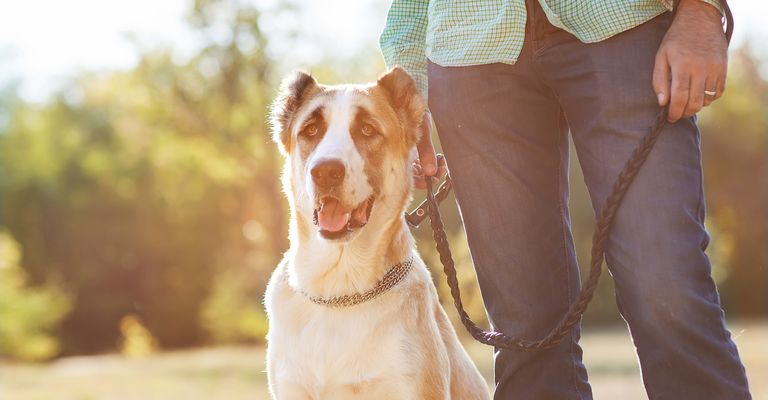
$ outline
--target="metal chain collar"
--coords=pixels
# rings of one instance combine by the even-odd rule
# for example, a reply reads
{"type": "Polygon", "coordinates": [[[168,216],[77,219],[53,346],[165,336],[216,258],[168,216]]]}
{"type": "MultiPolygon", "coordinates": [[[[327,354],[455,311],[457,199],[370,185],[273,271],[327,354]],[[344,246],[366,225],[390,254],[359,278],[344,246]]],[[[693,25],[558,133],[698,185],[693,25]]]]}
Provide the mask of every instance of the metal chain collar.
{"type": "Polygon", "coordinates": [[[405,278],[411,269],[413,262],[413,257],[407,260],[396,264],[387,271],[382,279],[371,289],[365,292],[331,297],[327,298],[318,296],[313,296],[300,289],[294,289],[299,293],[314,303],[319,305],[336,308],[354,306],[371,300],[383,294],[395,286],[405,278]]]}

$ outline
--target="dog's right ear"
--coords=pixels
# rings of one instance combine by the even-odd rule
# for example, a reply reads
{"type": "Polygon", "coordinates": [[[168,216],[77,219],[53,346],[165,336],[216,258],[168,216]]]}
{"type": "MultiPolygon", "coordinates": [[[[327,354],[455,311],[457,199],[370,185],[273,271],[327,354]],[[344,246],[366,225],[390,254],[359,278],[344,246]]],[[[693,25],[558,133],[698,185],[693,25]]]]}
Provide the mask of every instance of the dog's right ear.
{"type": "Polygon", "coordinates": [[[272,129],[272,135],[273,139],[280,147],[285,154],[290,148],[290,134],[288,128],[296,112],[309,93],[313,92],[317,87],[317,83],[311,75],[302,71],[295,71],[282,80],[278,96],[271,107],[270,118],[272,129]]]}

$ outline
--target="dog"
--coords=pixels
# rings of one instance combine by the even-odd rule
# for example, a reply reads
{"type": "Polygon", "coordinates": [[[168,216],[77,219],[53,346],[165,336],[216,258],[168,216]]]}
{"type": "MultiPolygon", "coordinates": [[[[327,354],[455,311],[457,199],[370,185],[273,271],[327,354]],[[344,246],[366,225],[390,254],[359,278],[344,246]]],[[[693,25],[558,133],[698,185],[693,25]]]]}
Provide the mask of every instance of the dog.
{"type": "Polygon", "coordinates": [[[397,66],[367,85],[321,85],[308,73],[295,72],[284,80],[271,111],[272,135],[285,159],[282,184],[290,206],[290,247],[272,275],[264,297],[269,323],[267,358],[268,383],[272,397],[279,400],[316,399],[489,399],[489,388],[457,338],[456,333],[439,302],[437,292],[426,267],[417,252],[403,213],[411,200],[414,161],[426,105],[410,75],[397,66]]]}

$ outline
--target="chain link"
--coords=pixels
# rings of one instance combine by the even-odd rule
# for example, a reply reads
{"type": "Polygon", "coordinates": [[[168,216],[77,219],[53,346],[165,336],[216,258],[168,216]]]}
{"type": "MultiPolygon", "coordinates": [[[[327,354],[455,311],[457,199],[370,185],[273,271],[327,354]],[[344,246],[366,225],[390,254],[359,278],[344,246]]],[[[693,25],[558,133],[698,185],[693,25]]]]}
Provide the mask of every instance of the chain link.
{"type": "Polygon", "coordinates": [[[347,307],[357,305],[371,300],[383,294],[395,286],[405,278],[411,269],[413,264],[413,257],[407,260],[396,264],[387,271],[382,279],[371,289],[365,292],[331,297],[327,298],[318,296],[313,296],[298,288],[296,291],[314,303],[320,305],[335,308],[347,307]]]}

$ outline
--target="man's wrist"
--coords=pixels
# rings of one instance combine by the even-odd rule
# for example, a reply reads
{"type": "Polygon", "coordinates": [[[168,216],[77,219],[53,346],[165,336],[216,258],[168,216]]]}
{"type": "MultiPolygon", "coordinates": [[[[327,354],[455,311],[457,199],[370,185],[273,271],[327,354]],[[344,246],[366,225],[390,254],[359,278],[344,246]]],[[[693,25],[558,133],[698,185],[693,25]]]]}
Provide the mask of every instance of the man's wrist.
{"type": "Polygon", "coordinates": [[[703,0],[679,0],[676,5],[676,23],[679,19],[682,23],[682,20],[688,21],[688,25],[692,24],[707,29],[719,29],[722,33],[723,25],[723,17],[719,10],[710,3],[703,0]]]}
{"type": "Polygon", "coordinates": [[[679,0],[674,3],[678,12],[685,12],[693,9],[698,10],[713,18],[721,21],[721,23],[724,12],[721,2],[718,0],[679,0]]]}

